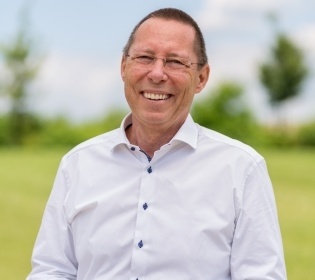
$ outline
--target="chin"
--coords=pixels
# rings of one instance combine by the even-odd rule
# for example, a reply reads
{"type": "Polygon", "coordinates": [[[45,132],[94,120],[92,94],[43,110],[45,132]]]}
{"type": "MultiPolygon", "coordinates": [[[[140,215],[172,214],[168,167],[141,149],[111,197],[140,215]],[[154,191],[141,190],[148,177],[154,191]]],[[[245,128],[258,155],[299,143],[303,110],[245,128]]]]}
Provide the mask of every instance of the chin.
{"type": "Polygon", "coordinates": [[[151,112],[143,114],[141,118],[145,123],[157,125],[166,123],[168,119],[168,116],[164,113],[154,113],[151,112]]]}

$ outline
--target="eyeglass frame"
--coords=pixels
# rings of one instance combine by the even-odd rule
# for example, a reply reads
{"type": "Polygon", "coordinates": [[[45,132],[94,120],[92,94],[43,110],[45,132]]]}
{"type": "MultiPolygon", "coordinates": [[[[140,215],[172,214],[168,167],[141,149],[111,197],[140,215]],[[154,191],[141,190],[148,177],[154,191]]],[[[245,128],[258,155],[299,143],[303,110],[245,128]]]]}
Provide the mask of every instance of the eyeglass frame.
{"type": "Polygon", "coordinates": [[[162,58],[147,54],[140,55],[136,56],[131,56],[130,54],[126,53],[125,56],[130,58],[131,60],[136,62],[142,65],[153,66],[157,59],[161,59],[163,62],[163,67],[172,71],[176,71],[186,69],[190,69],[192,65],[196,64],[197,65],[202,66],[202,64],[197,62],[191,62],[189,58],[176,57],[162,58]],[[184,68],[172,69],[167,63],[169,61],[178,61],[179,63],[179,65],[182,65],[186,67],[184,68]],[[141,57],[145,58],[152,59],[151,61],[147,61],[147,63],[143,61],[142,62],[136,59],[140,59],[141,57]],[[181,61],[181,59],[190,61],[189,62],[188,64],[187,64],[181,61]]]}

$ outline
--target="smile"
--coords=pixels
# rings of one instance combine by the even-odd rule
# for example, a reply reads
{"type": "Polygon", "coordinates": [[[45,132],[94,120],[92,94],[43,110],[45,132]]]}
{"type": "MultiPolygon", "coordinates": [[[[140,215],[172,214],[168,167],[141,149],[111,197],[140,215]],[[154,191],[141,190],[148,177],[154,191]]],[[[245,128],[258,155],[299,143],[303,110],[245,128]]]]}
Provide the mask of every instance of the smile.
{"type": "Polygon", "coordinates": [[[158,94],[154,93],[144,92],[143,95],[146,99],[155,100],[165,100],[169,98],[171,96],[168,94],[158,94]]]}

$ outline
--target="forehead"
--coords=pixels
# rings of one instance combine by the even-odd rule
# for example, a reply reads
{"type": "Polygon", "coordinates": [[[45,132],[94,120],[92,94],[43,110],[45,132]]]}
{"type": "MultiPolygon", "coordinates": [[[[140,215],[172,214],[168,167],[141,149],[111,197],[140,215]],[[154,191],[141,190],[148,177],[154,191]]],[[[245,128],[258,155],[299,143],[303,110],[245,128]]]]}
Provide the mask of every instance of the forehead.
{"type": "Polygon", "coordinates": [[[195,31],[193,27],[187,24],[177,21],[173,20],[169,20],[158,18],[150,18],[140,25],[138,29],[135,34],[134,41],[131,47],[137,48],[160,49],[175,49],[179,52],[192,52],[194,49],[195,35],[195,31]]]}

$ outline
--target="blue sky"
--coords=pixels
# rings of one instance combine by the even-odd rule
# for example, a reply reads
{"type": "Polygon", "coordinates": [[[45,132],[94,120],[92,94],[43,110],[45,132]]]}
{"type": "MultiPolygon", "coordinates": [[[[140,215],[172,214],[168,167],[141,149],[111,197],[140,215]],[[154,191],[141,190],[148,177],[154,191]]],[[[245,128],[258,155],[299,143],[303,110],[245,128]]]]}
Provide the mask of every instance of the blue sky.
{"type": "MultiPolygon", "coordinates": [[[[31,32],[39,43],[39,48],[45,57],[42,67],[30,98],[30,106],[36,111],[49,117],[60,115],[66,116],[75,121],[84,121],[102,116],[109,110],[117,107],[128,108],[124,99],[123,86],[120,76],[120,68],[121,51],[132,29],[140,19],[153,10],[164,7],[174,7],[182,9],[192,15],[199,24],[204,34],[212,72],[207,87],[196,99],[200,99],[221,81],[237,81],[245,87],[246,100],[262,121],[267,122],[272,119],[266,94],[259,82],[257,65],[268,57],[268,52],[274,38],[271,26],[266,19],[266,13],[273,12],[278,15],[280,29],[287,33],[305,53],[310,75],[300,97],[291,100],[284,105],[284,113],[290,121],[303,121],[315,117],[315,14],[315,0],[267,0],[263,1],[241,0],[196,0],[192,1],[174,0],[145,1],[135,0],[130,1],[70,0],[66,1],[56,0],[52,1],[0,0],[0,42],[6,42],[16,33],[19,12],[25,3],[31,3],[31,32]]],[[[0,98],[0,110],[4,111],[8,106],[6,99],[0,98]]],[[[0,74],[3,73],[3,64],[0,58],[0,74]]]]}

